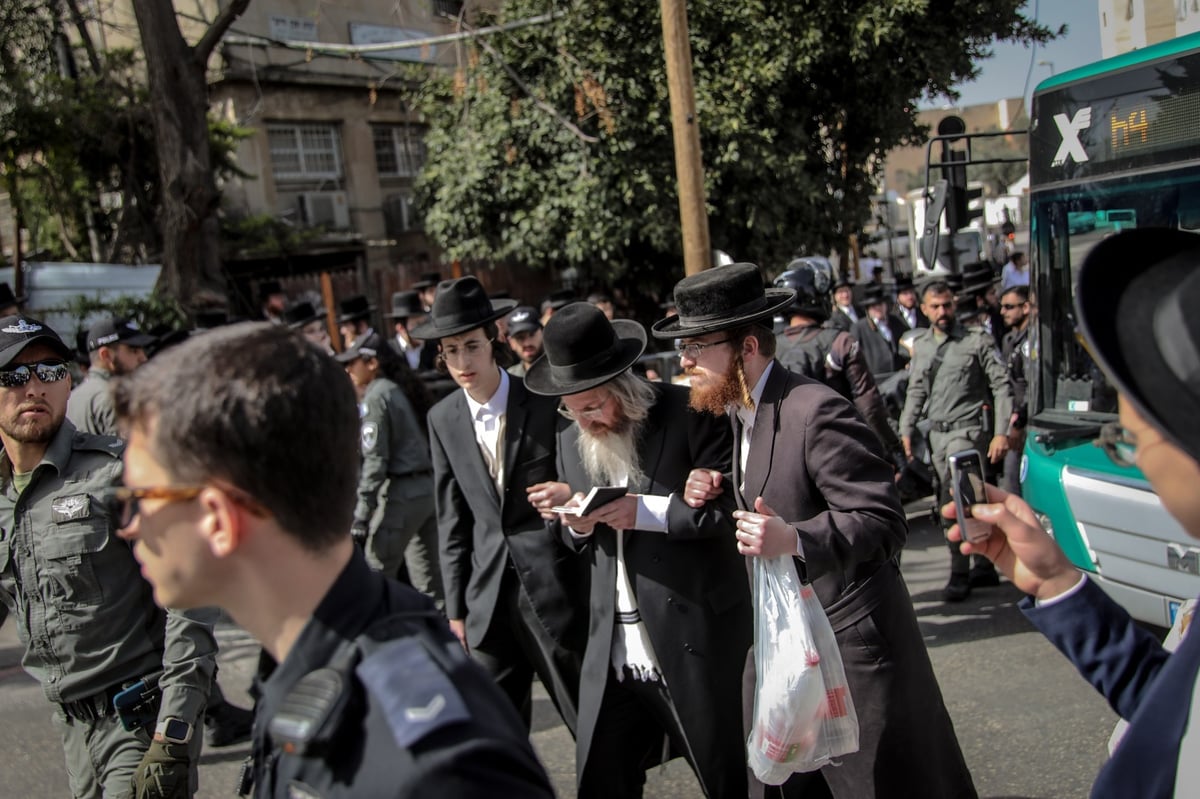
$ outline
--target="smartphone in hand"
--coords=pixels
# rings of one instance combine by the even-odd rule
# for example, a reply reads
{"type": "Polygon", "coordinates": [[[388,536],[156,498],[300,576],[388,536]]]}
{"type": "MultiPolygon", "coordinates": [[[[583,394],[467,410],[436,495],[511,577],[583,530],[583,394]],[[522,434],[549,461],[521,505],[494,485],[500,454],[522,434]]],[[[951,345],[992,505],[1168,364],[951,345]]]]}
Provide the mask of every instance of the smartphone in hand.
{"type": "Polygon", "coordinates": [[[958,452],[949,456],[949,462],[952,492],[956,508],[956,513],[963,541],[978,542],[986,539],[991,533],[991,524],[971,518],[971,505],[987,501],[983,471],[983,461],[979,452],[972,449],[958,452]]]}

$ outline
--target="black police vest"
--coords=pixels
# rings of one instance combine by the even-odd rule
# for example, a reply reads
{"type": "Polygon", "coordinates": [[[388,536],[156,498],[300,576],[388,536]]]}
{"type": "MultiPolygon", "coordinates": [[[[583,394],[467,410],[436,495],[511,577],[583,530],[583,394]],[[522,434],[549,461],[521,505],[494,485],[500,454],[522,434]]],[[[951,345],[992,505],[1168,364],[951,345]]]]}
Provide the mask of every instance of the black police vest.
{"type": "Polygon", "coordinates": [[[843,370],[830,370],[827,359],[834,342],[843,331],[833,328],[812,327],[804,329],[795,339],[779,338],[780,343],[789,342],[781,348],[776,357],[781,364],[790,370],[823,383],[836,391],[850,401],[854,400],[851,385],[843,370]]]}

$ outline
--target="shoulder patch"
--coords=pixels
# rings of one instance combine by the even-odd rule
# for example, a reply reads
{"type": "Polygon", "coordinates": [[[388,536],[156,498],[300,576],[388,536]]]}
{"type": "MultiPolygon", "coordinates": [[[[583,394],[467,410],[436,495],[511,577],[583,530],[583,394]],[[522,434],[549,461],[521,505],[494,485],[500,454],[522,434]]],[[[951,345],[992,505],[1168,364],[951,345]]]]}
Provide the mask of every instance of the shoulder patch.
{"type": "Polygon", "coordinates": [[[361,430],[361,438],[362,448],[365,452],[373,450],[378,442],[378,425],[374,422],[367,422],[362,425],[361,430]]]}
{"type": "Polygon", "coordinates": [[[431,733],[448,725],[468,721],[471,716],[460,694],[445,671],[439,666],[416,638],[404,637],[383,644],[355,668],[356,673],[366,690],[382,709],[398,747],[409,748],[431,733]]]}

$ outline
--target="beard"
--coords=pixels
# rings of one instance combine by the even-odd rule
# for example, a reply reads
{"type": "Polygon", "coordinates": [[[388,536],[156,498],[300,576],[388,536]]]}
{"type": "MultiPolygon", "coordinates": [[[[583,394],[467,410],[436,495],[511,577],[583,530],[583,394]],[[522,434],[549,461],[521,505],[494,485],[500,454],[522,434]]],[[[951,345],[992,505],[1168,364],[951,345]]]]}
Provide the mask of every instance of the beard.
{"type": "Polygon", "coordinates": [[[586,473],[595,485],[613,485],[624,475],[628,485],[637,484],[644,478],[637,449],[637,439],[642,425],[625,420],[622,424],[598,434],[588,432],[580,426],[577,447],[586,473]]]}
{"type": "Polygon", "coordinates": [[[729,407],[736,406],[752,407],[749,390],[746,384],[743,361],[739,353],[718,384],[709,388],[692,387],[689,396],[689,405],[694,411],[720,416],[725,415],[729,407]]]}
{"type": "Polygon", "coordinates": [[[21,407],[13,418],[5,419],[0,424],[0,430],[9,438],[16,442],[23,444],[46,444],[52,440],[61,426],[65,415],[65,407],[61,413],[55,413],[54,409],[44,405],[36,405],[48,409],[50,413],[49,418],[21,419],[20,412],[36,406],[30,405],[26,405],[21,407]]]}

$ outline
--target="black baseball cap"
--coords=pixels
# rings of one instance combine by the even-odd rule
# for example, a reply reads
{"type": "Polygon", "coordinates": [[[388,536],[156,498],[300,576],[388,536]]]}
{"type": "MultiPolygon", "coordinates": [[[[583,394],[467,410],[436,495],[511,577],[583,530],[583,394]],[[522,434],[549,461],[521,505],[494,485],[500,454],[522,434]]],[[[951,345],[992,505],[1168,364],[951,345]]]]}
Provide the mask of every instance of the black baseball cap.
{"type": "Polygon", "coordinates": [[[88,333],[87,347],[89,352],[94,352],[101,347],[117,343],[122,343],[135,348],[144,348],[155,342],[155,338],[140,331],[134,322],[117,317],[111,317],[93,324],[88,333]]]}
{"type": "Polygon", "coordinates": [[[0,368],[6,367],[29,345],[40,342],[52,348],[65,360],[73,359],[73,352],[53,329],[37,320],[19,315],[12,315],[0,319],[0,368]]]}
{"type": "Polygon", "coordinates": [[[517,306],[506,317],[508,334],[514,334],[541,330],[542,326],[536,310],[530,306],[517,306]]]}

